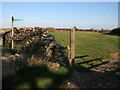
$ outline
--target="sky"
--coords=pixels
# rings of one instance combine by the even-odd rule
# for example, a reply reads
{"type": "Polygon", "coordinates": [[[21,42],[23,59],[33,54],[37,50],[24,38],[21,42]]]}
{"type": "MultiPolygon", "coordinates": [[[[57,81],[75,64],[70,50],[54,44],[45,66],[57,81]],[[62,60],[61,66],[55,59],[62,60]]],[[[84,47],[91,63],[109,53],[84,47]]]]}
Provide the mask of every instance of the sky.
{"type": "Polygon", "coordinates": [[[102,29],[100,28],[107,29],[112,29],[118,27],[118,2],[2,2],[2,27],[5,28],[10,28],[11,26],[11,18],[13,15],[15,19],[24,19],[24,22],[14,22],[14,26],[17,27],[23,27],[21,26],[29,27],[33,27],[37,26],[42,27],[46,27],[65,28],[71,28],[75,26],[78,28],[85,28],[83,29],[89,28],[102,29]]]}

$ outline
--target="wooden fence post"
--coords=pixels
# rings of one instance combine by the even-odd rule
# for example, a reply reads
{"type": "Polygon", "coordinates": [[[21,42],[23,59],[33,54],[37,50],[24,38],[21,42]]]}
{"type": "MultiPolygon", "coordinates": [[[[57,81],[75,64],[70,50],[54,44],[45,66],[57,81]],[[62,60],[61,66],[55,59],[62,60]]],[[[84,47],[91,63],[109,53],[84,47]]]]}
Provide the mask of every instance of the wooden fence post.
{"type": "Polygon", "coordinates": [[[12,17],[12,39],[11,48],[13,51],[14,45],[13,37],[14,33],[13,28],[13,23],[14,17],[12,17]]]}
{"type": "Polygon", "coordinates": [[[70,32],[70,65],[75,57],[75,28],[72,28],[70,32]]]}

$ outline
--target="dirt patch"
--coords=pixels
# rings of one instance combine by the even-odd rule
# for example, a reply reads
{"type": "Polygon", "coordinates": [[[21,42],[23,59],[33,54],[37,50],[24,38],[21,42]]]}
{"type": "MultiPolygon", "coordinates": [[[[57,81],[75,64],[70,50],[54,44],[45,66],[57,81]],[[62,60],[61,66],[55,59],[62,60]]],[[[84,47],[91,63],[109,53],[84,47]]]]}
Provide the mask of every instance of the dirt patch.
{"type": "Polygon", "coordinates": [[[119,85],[120,87],[118,80],[119,82],[119,78],[117,77],[116,76],[116,68],[118,67],[119,61],[118,57],[118,53],[113,53],[115,54],[111,54],[110,57],[112,58],[108,59],[102,61],[109,61],[109,63],[102,65],[99,66],[91,70],[93,71],[89,72],[82,73],[78,72],[73,72],[71,77],[67,82],[67,86],[64,88],[120,88],[119,85]]]}
{"type": "Polygon", "coordinates": [[[72,78],[70,78],[69,83],[70,81],[70,85],[67,87],[72,88],[70,87],[75,88],[117,88],[118,87],[117,83],[118,85],[117,78],[114,78],[108,77],[101,73],[95,72],[91,72],[81,73],[75,72],[72,74],[72,78]]]}
{"type": "Polygon", "coordinates": [[[102,60],[105,61],[109,61],[109,63],[101,65],[93,69],[93,71],[101,72],[105,73],[103,72],[107,72],[112,71],[117,69],[115,68],[117,68],[119,63],[118,56],[118,52],[110,55],[110,59],[102,60]]]}

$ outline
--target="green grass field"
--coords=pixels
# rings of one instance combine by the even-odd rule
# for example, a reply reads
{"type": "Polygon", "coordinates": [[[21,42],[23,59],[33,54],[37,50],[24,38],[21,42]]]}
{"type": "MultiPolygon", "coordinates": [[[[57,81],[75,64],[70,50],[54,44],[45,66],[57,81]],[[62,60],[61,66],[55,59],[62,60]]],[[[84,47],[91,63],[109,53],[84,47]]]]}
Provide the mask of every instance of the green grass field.
{"type": "MultiPolygon", "coordinates": [[[[98,33],[94,33],[80,32],[76,32],[75,35],[75,56],[78,57],[82,56],[89,55],[89,57],[80,58],[76,58],[75,61],[76,63],[80,63],[82,62],[94,60],[94,61],[87,63],[82,64],[80,65],[86,68],[91,67],[91,65],[95,65],[100,64],[102,60],[107,59],[109,58],[110,54],[118,52],[118,36],[111,35],[107,35],[98,33]]],[[[70,33],[68,32],[56,32],[51,34],[54,35],[58,43],[64,46],[70,46],[70,33]]]]}
{"type": "MultiPolygon", "coordinates": [[[[118,36],[106,35],[95,33],[78,32],[77,32],[76,31],[75,42],[75,56],[91,55],[90,56],[91,58],[95,58],[99,57],[106,58],[112,53],[118,52],[118,36]]],[[[71,33],[67,32],[55,32],[57,33],[52,33],[55,37],[58,43],[59,43],[64,46],[70,46],[70,36],[69,34],[71,33]]]]}

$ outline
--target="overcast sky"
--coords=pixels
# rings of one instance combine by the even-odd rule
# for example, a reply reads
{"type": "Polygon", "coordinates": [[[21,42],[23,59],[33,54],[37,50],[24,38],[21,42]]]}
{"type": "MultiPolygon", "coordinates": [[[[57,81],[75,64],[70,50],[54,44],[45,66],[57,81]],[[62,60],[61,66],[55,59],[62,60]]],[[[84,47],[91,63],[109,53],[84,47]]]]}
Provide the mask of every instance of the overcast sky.
{"type": "Polygon", "coordinates": [[[15,2],[3,2],[2,5],[2,27],[11,27],[11,17],[13,16],[17,19],[24,19],[24,22],[16,22],[15,21],[14,26],[19,27],[25,26],[28,27],[32,27],[36,26],[43,27],[53,27],[60,28],[58,27],[65,28],[70,28],[76,26],[79,28],[94,28],[98,29],[102,28],[107,29],[112,29],[118,26],[118,3],[116,2],[15,2]]]}

